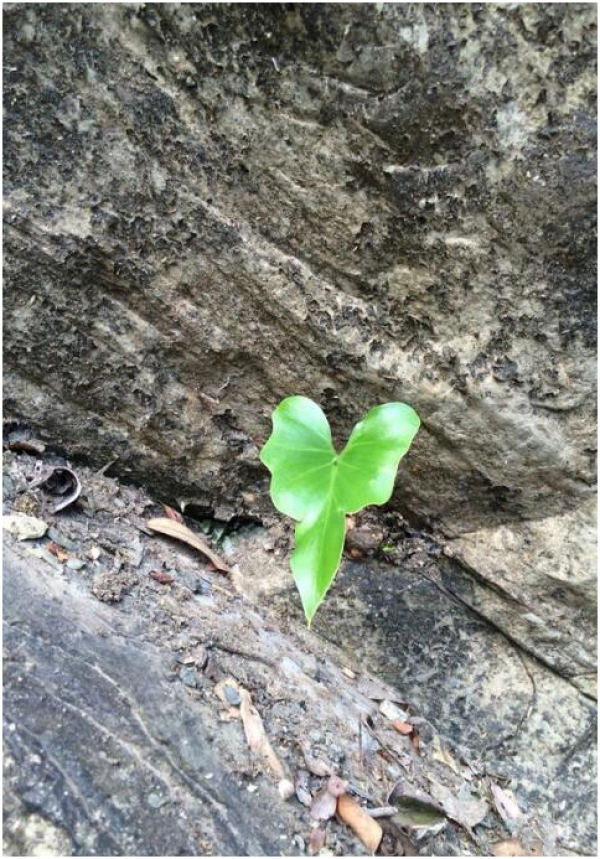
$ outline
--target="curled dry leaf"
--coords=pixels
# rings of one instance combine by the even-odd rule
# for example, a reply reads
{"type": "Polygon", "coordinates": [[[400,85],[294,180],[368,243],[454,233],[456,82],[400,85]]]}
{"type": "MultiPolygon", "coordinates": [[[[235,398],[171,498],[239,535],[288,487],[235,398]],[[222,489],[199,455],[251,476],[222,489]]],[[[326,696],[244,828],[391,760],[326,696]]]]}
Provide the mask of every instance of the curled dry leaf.
{"type": "Polygon", "coordinates": [[[73,503],[79,498],[82,488],[80,481],[76,473],[70,468],[66,466],[50,466],[40,462],[36,464],[34,478],[29,484],[29,488],[39,487],[44,491],[61,499],[52,509],[51,513],[57,513],[73,503]]]}
{"type": "Polygon", "coordinates": [[[172,520],[180,523],[184,523],[183,516],[178,511],[171,507],[165,504],[162,504],[163,511],[166,517],[172,520]]]}
{"type": "Polygon", "coordinates": [[[153,518],[146,522],[147,527],[153,531],[179,540],[186,543],[199,551],[207,557],[213,564],[217,570],[225,573],[229,573],[230,569],[220,557],[210,549],[206,542],[196,535],[183,523],[167,518],[153,518]]]}
{"type": "Polygon", "coordinates": [[[250,694],[246,689],[238,686],[238,691],[241,699],[240,710],[247,742],[250,749],[263,763],[266,768],[279,782],[278,787],[280,796],[285,800],[291,798],[295,792],[293,781],[275,752],[266,734],[261,716],[253,705],[250,694]]]}
{"type": "Polygon", "coordinates": [[[364,845],[371,855],[373,855],[381,843],[383,832],[381,825],[364,811],[358,804],[345,793],[337,799],[337,813],[341,821],[351,828],[364,845]]]}
{"type": "Polygon", "coordinates": [[[446,825],[446,813],[440,804],[436,803],[434,799],[426,793],[416,790],[408,792],[404,789],[402,782],[396,782],[388,796],[388,803],[395,806],[397,810],[397,819],[398,823],[410,829],[419,832],[434,832],[446,825]]]}

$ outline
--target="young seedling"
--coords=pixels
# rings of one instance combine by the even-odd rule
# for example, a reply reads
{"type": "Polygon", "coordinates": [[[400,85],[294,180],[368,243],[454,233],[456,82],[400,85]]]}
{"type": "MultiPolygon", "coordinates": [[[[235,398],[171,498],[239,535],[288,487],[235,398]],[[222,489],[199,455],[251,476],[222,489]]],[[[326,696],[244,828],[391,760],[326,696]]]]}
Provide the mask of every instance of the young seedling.
{"type": "Polygon", "coordinates": [[[273,413],[273,432],[261,450],[260,458],[271,473],[271,497],[277,510],[298,521],[295,531],[296,546],[291,558],[291,566],[309,625],[332,583],[340,563],[345,537],[346,514],[356,513],[369,504],[384,505],[391,496],[399,461],[407,452],[420,425],[419,417],[411,407],[402,403],[387,403],[373,408],[355,427],[344,450],[338,454],[333,445],[329,423],[321,408],[310,399],[302,396],[292,396],[283,400],[273,413]]]}

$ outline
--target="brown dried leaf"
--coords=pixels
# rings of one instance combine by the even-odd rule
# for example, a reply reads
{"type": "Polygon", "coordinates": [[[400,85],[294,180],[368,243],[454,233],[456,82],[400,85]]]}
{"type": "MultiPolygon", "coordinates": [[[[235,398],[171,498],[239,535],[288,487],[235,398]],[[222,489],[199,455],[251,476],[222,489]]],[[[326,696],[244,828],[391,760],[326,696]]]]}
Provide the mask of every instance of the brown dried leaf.
{"type": "Polygon", "coordinates": [[[396,719],[391,722],[392,727],[399,733],[403,735],[410,735],[413,731],[413,726],[407,722],[402,721],[398,719],[396,719]]]}
{"type": "Polygon", "coordinates": [[[346,794],[344,794],[337,799],[337,813],[341,821],[351,828],[364,845],[371,855],[375,853],[382,839],[383,833],[382,827],[376,820],[371,817],[352,799],[346,794]]]}
{"type": "Polygon", "coordinates": [[[149,573],[149,577],[164,585],[172,584],[174,581],[174,577],[167,573],[163,571],[152,571],[149,573]]]}
{"type": "Polygon", "coordinates": [[[146,522],[147,527],[153,531],[179,540],[184,542],[196,549],[206,556],[220,572],[230,573],[229,567],[221,560],[217,554],[212,551],[205,541],[192,532],[186,525],[168,518],[153,518],[146,522]]]}
{"type": "Polygon", "coordinates": [[[42,455],[45,450],[45,444],[39,440],[31,438],[26,439],[20,439],[9,443],[5,446],[11,450],[16,452],[20,451],[36,455],[42,455]]]}
{"type": "Polygon", "coordinates": [[[280,795],[283,799],[288,799],[295,794],[294,784],[287,771],[275,752],[266,734],[261,716],[252,703],[250,693],[242,687],[237,687],[241,698],[240,710],[247,742],[250,749],[257,757],[261,759],[266,768],[279,780],[278,788],[280,795]]]}
{"type": "Polygon", "coordinates": [[[47,551],[56,556],[60,562],[65,561],[69,559],[69,554],[60,546],[55,542],[51,542],[46,547],[47,551]]]}
{"type": "Polygon", "coordinates": [[[184,519],[180,512],[169,506],[165,504],[161,504],[166,517],[172,520],[180,523],[184,523],[184,519]]]}

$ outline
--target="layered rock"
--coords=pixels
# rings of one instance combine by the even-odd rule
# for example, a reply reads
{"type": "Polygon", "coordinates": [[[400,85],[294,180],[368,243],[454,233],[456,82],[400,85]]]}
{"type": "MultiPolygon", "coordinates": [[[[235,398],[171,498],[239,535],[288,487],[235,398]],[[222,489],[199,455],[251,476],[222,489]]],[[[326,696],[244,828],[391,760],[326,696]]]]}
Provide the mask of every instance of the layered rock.
{"type": "Polygon", "coordinates": [[[307,393],[326,408],[340,443],[369,405],[391,399],[410,401],[423,417],[423,429],[405,464],[394,502],[398,508],[457,533],[576,508],[594,484],[594,423],[595,9],[589,5],[358,5],[14,5],[5,10],[6,376],[7,415],[25,419],[69,452],[102,464],[118,456],[116,473],[230,515],[260,516],[271,510],[257,450],[269,431],[269,412],[282,396],[307,393]]]}

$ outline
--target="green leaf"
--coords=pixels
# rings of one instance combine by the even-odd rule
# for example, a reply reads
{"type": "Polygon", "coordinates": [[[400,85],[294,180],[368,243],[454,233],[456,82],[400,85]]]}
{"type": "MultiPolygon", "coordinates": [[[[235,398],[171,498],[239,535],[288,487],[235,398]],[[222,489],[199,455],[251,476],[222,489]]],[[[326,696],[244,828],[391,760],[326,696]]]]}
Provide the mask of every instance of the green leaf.
{"type": "Polygon", "coordinates": [[[271,473],[271,497],[277,510],[299,521],[295,529],[296,547],[291,558],[291,566],[309,625],[332,582],[341,560],[345,534],[345,516],[371,504],[384,505],[391,496],[399,462],[408,450],[420,424],[417,414],[410,406],[400,403],[389,403],[375,407],[356,425],[344,450],[337,454],[332,441],[329,423],[319,406],[307,397],[294,396],[284,399],[273,413],[273,432],[261,451],[260,457],[271,473]]]}

